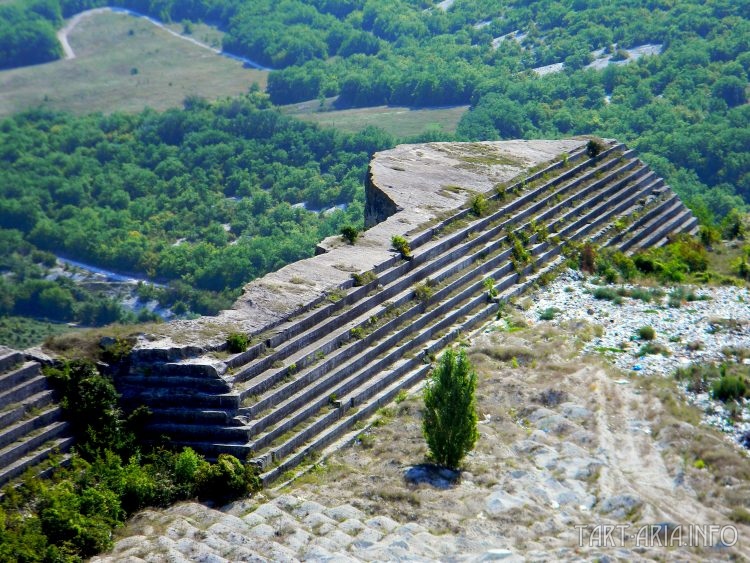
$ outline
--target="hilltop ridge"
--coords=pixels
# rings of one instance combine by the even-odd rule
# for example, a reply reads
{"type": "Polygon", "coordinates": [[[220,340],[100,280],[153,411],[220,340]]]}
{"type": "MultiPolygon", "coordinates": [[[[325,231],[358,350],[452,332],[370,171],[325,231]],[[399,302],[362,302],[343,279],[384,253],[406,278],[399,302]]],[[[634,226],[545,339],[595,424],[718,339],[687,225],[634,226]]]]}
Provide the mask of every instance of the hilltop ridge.
{"type": "Polygon", "coordinates": [[[581,139],[565,140],[519,140],[471,143],[454,142],[399,145],[393,149],[376,153],[371,162],[366,183],[366,230],[362,233],[355,246],[348,245],[337,236],[323,241],[316,256],[293,263],[247,284],[232,308],[221,312],[218,316],[171,322],[158,327],[158,332],[140,339],[134,350],[137,354],[160,349],[179,356],[222,346],[229,332],[240,331],[253,334],[301,310],[313,306],[329,292],[351,283],[351,273],[371,270],[394,258],[396,253],[391,247],[391,236],[406,234],[466,204],[473,193],[490,193],[495,187],[563,154],[583,147],[587,141],[581,139]],[[185,352],[177,352],[176,348],[185,348],[185,352]]]}

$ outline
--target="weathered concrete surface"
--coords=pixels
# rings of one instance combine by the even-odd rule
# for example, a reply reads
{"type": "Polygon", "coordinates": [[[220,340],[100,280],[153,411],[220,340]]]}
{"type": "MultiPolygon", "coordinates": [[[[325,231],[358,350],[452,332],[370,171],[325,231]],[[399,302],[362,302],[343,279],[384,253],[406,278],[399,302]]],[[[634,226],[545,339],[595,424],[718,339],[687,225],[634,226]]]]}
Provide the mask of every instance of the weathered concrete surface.
{"type": "Polygon", "coordinates": [[[468,143],[432,143],[400,146],[374,155],[368,174],[366,220],[371,227],[362,234],[354,247],[332,236],[319,246],[325,252],[314,257],[296,262],[247,284],[242,295],[230,310],[222,311],[218,316],[168,323],[159,328],[159,333],[140,337],[135,349],[136,355],[146,357],[160,356],[165,349],[170,360],[185,357],[179,350],[187,346],[193,347],[187,355],[194,355],[197,349],[208,349],[221,345],[229,332],[238,331],[254,334],[313,304],[327,293],[350,282],[352,273],[370,270],[394,256],[390,242],[393,235],[407,235],[420,226],[464,205],[474,193],[484,193],[532,168],[583,146],[586,139],[552,141],[511,141],[468,143]]]}

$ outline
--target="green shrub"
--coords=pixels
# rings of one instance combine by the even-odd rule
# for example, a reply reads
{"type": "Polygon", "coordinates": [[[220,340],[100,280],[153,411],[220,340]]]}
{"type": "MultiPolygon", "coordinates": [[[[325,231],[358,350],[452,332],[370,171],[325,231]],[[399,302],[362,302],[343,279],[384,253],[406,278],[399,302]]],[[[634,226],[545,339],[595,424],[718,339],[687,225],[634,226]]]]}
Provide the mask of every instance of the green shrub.
{"type": "Polygon", "coordinates": [[[227,348],[230,353],[240,353],[246,351],[248,347],[248,340],[247,335],[242,333],[234,332],[227,337],[227,348]]]}
{"type": "Polygon", "coordinates": [[[596,262],[598,251],[595,245],[587,240],[580,249],[579,260],[579,267],[582,272],[593,273],[596,271],[596,262]]]}
{"type": "Polygon", "coordinates": [[[432,297],[434,292],[428,281],[423,282],[414,286],[414,292],[415,296],[419,301],[424,302],[428,301],[432,297]]]}
{"type": "Polygon", "coordinates": [[[641,340],[647,340],[649,341],[654,339],[656,335],[654,328],[650,326],[643,326],[638,329],[638,335],[641,340]]]}
{"type": "Polygon", "coordinates": [[[343,227],[342,227],[340,231],[343,239],[351,245],[355,244],[356,240],[357,240],[360,233],[358,229],[352,226],[348,225],[343,227]]]}
{"type": "Polygon", "coordinates": [[[353,273],[352,277],[354,281],[354,286],[358,286],[357,287],[366,285],[376,280],[377,278],[376,274],[372,271],[368,271],[361,273],[353,273]]]}
{"type": "Polygon", "coordinates": [[[666,356],[671,355],[669,350],[664,346],[658,343],[648,342],[641,347],[638,352],[638,356],[652,355],[659,354],[666,356]]]}
{"type": "Polygon", "coordinates": [[[110,364],[118,364],[126,361],[135,343],[135,339],[115,338],[112,342],[108,342],[100,346],[102,349],[100,356],[103,361],[110,364]]]}
{"type": "Polygon", "coordinates": [[[745,381],[741,376],[731,375],[723,375],[720,379],[714,382],[711,388],[711,394],[713,398],[725,402],[739,399],[745,396],[747,391],[745,381]]]}
{"type": "Polygon", "coordinates": [[[553,320],[560,311],[556,308],[552,307],[546,309],[540,313],[539,320],[549,321],[553,320]]]}
{"type": "Polygon", "coordinates": [[[59,367],[46,367],[43,372],[60,394],[60,404],[78,442],[77,449],[87,459],[93,459],[106,450],[121,452],[130,452],[134,446],[135,438],[119,408],[119,395],[110,379],[100,374],[93,363],[79,360],[64,363],[59,367]]]}
{"type": "Polygon", "coordinates": [[[643,288],[634,288],[628,293],[631,298],[640,300],[646,303],[651,302],[654,297],[652,292],[643,288]]]}
{"type": "Polygon", "coordinates": [[[197,493],[197,481],[198,475],[203,474],[208,470],[206,466],[210,464],[204,460],[202,456],[198,454],[191,448],[185,447],[181,453],[174,455],[173,470],[174,481],[179,489],[180,496],[184,498],[193,498],[197,493]]]}
{"type": "Polygon", "coordinates": [[[209,498],[218,502],[223,503],[235,498],[245,495],[260,488],[260,482],[251,465],[244,465],[236,457],[226,454],[220,454],[216,463],[201,467],[196,479],[200,498],[209,498]]]}
{"type": "Polygon", "coordinates": [[[701,225],[699,229],[699,239],[704,246],[710,247],[717,243],[721,241],[721,232],[717,228],[713,226],[701,225]]]}
{"type": "Polygon", "coordinates": [[[695,393],[701,393],[709,390],[709,382],[720,376],[719,368],[712,364],[692,364],[686,367],[678,368],[675,373],[675,378],[680,381],[687,381],[686,387],[688,391],[695,393]]]}
{"type": "Polygon", "coordinates": [[[589,157],[594,158],[600,154],[604,150],[605,146],[601,140],[595,139],[590,139],[586,146],[586,152],[589,157]]]}
{"type": "Polygon", "coordinates": [[[729,515],[729,519],[735,522],[743,524],[750,525],[750,511],[749,511],[743,507],[737,507],[731,510],[729,515]]]}
{"type": "Polygon", "coordinates": [[[478,217],[485,215],[488,210],[489,206],[487,200],[483,194],[474,194],[471,198],[470,202],[470,206],[472,213],[478,217]]]}
{"type": "Polygon", "coordinates": [[[743,240],[746,235],[746,228],[743,215],[739,210],[732,208],[721,222],[721,229],[723,237],[730,240],[743,240]]]}
{"type": "Polygon", "coordinates": [[[47,490],[47,494],[42,498],[39,508],[39,520],[42,532],[50,543],[55,544],[60,547],[63,553],[88,558],[93,556],[111,547],[112,543],[111,536],[112,523],[108,519],[106,515],[84,514],[81,505],[81,497],[77,495],[71,482],[65,481],[47,490]]]}
{"type": "Polygon", "coordinates": [[[622,298],[614,288],[608,287],[598,287],[593,291],[593,295],[594,299],[611,301],[616,304],[622,304],[622,298]]]}
{"type": "Polygon", "coordinates": [[[520,239],[514,239],[513,243],[512,252],[512,259],[516,262],[520,264],[527,264],[531,259],[531,255],[527,249],[523,245],[520,239]]]}
{"type": "Polygon", "coordinates": [[[402,257],[406,259],[411,257],[411,250],[408,241],[402,236],[398,235],[394,235],[391,240],[394,249],[401,253],[402,257]]]}
{"type": "Polygon", "coordinates": [[[638,270],[645,274],[648,274],[656,272],[662,268],[651,256],[639,254],[634,256],[633,260],[634,264],[638,270]]]}
{"type": "Polygon", "coordinates": [[[476,404],[475,394],[477,379],[476,374],[463,349],[457,354],[448,349],[442,356],[438,365],[431,375],[424,392],[424,405],[423,432],[428,446],[430,457],[435,463],[451,468],[458,468],[463,458],[474,446],[478,438],[476,404]]]}
{"type": "Polygon", "coordinates": [[[732,264],[732,268],[738,277],[745,280],[750,281],[750,264],[744,256],[735,260],[732,264]]]}
{"type": "Polygon", "coordinates": [[[618,274],[616,270],[611,267],[606,267],[601,274],[604,278],[607,283],[612,284],[616,282],[618,278],[618,274]]]}
{"type": "Polygon", "coordinates": [[[495,287],[495,278],[489,277],[483,280],[483,286],[487,292],[489,298],[492,299],[498,295],[497,289],[495,287]]]}
{"type": "Polygon", "coordinates": [[[365,334],[364,328],[360,327],[355,327],[349,330],[349,332],[351,337],[358,340],[364,338],[365,334]]]}

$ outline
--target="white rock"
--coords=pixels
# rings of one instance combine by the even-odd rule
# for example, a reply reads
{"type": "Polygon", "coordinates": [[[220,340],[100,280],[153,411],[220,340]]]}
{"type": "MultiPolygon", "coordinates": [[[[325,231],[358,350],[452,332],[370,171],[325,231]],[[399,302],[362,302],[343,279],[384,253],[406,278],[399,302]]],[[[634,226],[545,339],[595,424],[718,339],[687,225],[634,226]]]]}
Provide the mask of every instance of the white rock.
{"type": "Polygon", "coordinates": [[[342,505],[335,507],[326,509],[324,513],[331,518],[339,522],[343,522],[345,520],[350,518],[363,519],[365,516],[363,512],[349,505],[342,505]]]}
{"type": "Polygon", "coordinates": [[[489,495],[485,502],[485,506],[489,514],[496,516],[515,508],[521,507],[527,503],[527,501],[518,497],[509,494],[501,490],[495,491],[489,495]]]}
{"type": "Polygon", "coordinates": [[[368,527],[376,529],[384,533],[389,533],[396,528],[399,524],[394,520],[386,516],[376,516],[367,520],[364,522],[368,527]]]}
{"type": "Polygon", "coordinates": [[[275,536],[275,529],[271,526],[267,524],[259,524],[251,529],[250,533],[254,536],[262,538],[271,538],[275,536]]]}

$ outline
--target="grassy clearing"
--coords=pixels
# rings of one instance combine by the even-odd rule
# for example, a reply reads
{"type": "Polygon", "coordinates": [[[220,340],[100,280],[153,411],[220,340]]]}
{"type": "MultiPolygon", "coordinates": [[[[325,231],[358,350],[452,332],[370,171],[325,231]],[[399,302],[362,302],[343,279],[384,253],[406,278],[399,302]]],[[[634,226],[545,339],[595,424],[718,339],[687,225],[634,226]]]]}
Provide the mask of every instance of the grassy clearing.
{"type": "MultiPolygon", "coordinates": [[[[267,72],[243,68],[242,63],[219,56],[205,49],[173,36],[146,21],[122,14],[100,13],[81,20],[68,37],[77,58],[0,72],[0,115],[7,115],[37,106],[66,110],[80,114],[100,111],[106,113],[118,111],[136,112],[148,107],[159,110],[180,106],[185,98],[192,95],[213,99],[236,95],[247,91],[254,82],[265,89],[267,72]]],[[[209,44],[218,40],[214,33],[196,24],[191,35],[199,40],[207,39],[209,44]]]]}
{"type": "Polygon", "coordinates": [[[45,322],[24,317],[10,316],[8,317],[0,317],[0,345],[3,345],[18,349],[25,349],[42,343],[49,337],[66,333],[76,330],[66,324],[45,322]]]}
{"type": "Polygon", "coordinates": [[[454,133],[462,115],[466,112],[469,106],[458,106],[446,108],[428,109],[412,109],[407,107],[385,106],[328,111],[318,111],[320,102],[316,101],[286,106],[282,109],[285,113],[306,121],[313,122],[325,127],[333,127],[343,131],[352,132],[357,132],[368,126],[377,126],[397,137],[402,138],[421,134],[427,130],[436,129],[450,133],[454,133]]]}
{"type": "Polygon", "coordinates": [[[100,344],[101,340],[105,337],[123,340],[133,339],[137,335],[143,333],[154,333],[158,326],[153,324],[143,323],[145,324],[128,325],[114,324],[103,327],[82,329],[53,335],[46,339],[44,343],[44,349],[48,352],[64,358],[75,359],[86,359],[94,361],[100,360],[102,351],[100,344]]]}

